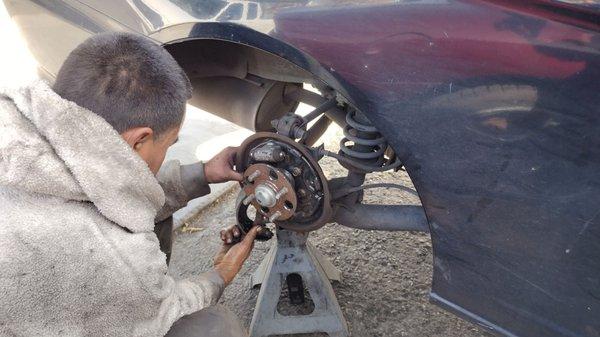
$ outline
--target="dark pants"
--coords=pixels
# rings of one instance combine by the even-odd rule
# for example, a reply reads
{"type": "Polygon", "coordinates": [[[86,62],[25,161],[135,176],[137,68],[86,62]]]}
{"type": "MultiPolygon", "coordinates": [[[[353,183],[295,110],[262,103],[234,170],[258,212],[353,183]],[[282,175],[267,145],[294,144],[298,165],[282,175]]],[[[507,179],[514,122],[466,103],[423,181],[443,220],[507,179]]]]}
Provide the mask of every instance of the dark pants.
{"type": "Polygon", "coordinates": [[[173,220],[174,218],[170,217],[155,224],[154,231],[158,238],[160,246],[161,251],[162,251],[166,254],[166,258],[167,264],[169,264],[171,255],[172,245],[173,220]]]}
{"type": "Polygon", "coordinates": [[[235,314],[228,309],[220,305],[216,305],[186,316],[175,322],[165,337],[247,337],[248,335],[242,326],[235,314]]]}

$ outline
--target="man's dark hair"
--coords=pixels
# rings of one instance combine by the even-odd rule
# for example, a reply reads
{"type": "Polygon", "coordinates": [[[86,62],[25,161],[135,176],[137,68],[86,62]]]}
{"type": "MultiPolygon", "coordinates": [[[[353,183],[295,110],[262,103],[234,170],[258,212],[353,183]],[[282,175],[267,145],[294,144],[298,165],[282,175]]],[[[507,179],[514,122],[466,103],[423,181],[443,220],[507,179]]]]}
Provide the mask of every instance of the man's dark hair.
{"type": "Polygon", "coordinates": [[[169,53],[161,46],[142,36],[128,33],[109,33],[95,35],[89,38],[72,51],[60,69],[53,90],[63,98],[71,101],[101,116],[120,133],[134,127],[150,127],[157,136],[182,122],[185,111],[185,103],[191,96],[191,86],[189,80],[181,68],[169,53]]]}

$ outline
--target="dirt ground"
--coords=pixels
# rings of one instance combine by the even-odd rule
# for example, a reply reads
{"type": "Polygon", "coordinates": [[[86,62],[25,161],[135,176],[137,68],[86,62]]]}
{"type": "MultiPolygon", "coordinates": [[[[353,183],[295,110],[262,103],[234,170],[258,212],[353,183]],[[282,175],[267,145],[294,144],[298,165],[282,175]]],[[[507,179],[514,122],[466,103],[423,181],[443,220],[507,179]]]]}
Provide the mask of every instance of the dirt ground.
{"type": "MultiPolygon", "coordinates": [[[[429,235],[422,233],[362,231],[331,224],[311,233],[309,240],[343,272],[341,283],[334,282],[333,287],[348,324],[351,336],[407,336],[411,337],[430,336],[472,337],[489,335],[479,328],[446,312],[429,302],[428,297],[432,273],[432,248],[429,235]]],[[[185,277],[210,268],[212,264],[212,257],[219,247],[218,231],[224,226],[234,223],[233,209],[238,189],[234,189],[220,198],[212,205],[201,212],[183,229],[176,232],[171,265],[171,274],[185,277]]],[[[250,289],[250,277],[268,250],[272,242],[257,242],[251,256],[236,280],[225,290],[221,303],[234,311],[248,328],[249,327],[259,289],[250,289]]],[[[419,204],[418,198],[405,192],[387,189],[365,191],[365,203],[392,203],[419,204]]],[[[405,172],[370,174],[367,182],[393,182],[413,186],[405,172]]],[[[333,160],[326,158],[321,161],[325,174],[329,177],[343,175],[345,171],[333,160]]],[[[287,305],[285,296],[280,304],[287,305]]],[[[316,333],[307,336],[321,336],[316,333]]]]}

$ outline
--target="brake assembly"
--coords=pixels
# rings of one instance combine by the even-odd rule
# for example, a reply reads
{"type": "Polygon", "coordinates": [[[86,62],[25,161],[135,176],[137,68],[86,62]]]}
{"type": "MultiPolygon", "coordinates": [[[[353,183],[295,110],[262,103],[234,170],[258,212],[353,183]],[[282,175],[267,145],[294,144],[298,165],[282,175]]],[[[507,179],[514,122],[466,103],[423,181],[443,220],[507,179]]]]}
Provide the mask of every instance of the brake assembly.
{"type": "MultiPolygon", "coordinates": [[[[331,217],[330,195],[326,181],[322,171],[317,162],[319,158],[318,153],[287,137],[278,134],[266,132],[260,132],[250,137],[241,145],[237,155],[236,169],[243,174],[244,178],[241,184],[242,188],[238,197],[236,207],[237,223],[244,234],[255,225],[264,225],[271,223],[286,229],[302,232],[308,232],[322,227],[331,217]]],[[[272,232],[265,227],[259,233],[257,240],[268,240],[273,236],[272,232]]]]}

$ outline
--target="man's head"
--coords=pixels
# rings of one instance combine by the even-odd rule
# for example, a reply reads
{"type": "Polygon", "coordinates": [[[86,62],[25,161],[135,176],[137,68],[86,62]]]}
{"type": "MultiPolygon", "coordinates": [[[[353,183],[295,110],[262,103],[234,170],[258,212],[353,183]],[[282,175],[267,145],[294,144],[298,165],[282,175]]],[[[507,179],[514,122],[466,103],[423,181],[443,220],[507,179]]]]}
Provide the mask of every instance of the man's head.
{"type": "Polygon", "coordinates": [[[111,33],[92,36],[71,52],[58,73],[53,90],[63,98],[71,101],[101,116],[120,133],[125,140],[148,164],[152,172],[156,173],[163,162],[167,149],[175,141],[185,114],[185,103],[191,96],[191,85],[183,70],[166,50],[152,41],[142,36],[126,33],[111,33]]]}

